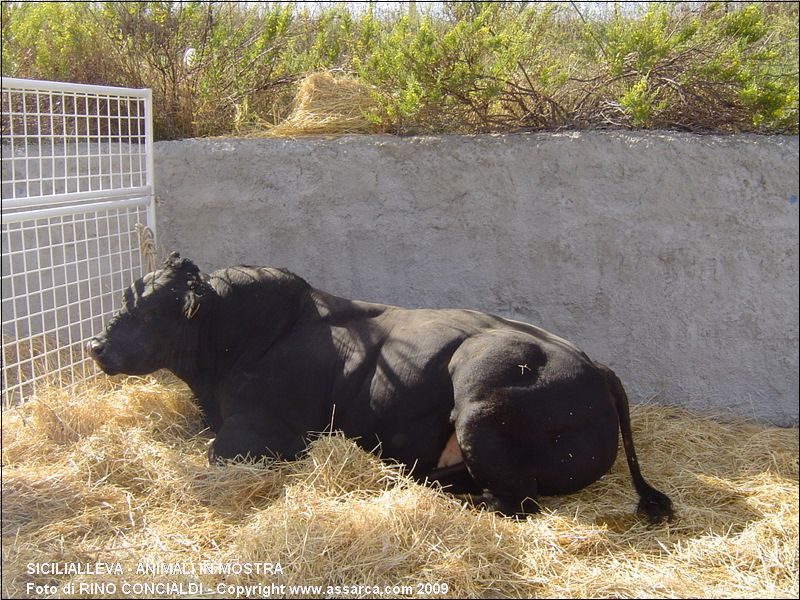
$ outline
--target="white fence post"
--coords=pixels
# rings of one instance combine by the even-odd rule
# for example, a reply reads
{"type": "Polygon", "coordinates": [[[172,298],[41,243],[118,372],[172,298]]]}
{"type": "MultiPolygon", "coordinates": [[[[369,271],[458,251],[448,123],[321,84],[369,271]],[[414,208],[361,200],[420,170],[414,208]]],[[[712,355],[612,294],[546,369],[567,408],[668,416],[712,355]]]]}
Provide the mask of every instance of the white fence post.
{"type": "Polygon", "coordinates": [[[97,371],[83,349],[88,338],[98,332],[115,309],[122,290],[142,274],[143,263],[136,229],[137,223],[155,230],[151,91],[145,90],[2,78],[2,286],[3,408],[25,400],[42,384],[71,385],[93,376],[97,371]]]}

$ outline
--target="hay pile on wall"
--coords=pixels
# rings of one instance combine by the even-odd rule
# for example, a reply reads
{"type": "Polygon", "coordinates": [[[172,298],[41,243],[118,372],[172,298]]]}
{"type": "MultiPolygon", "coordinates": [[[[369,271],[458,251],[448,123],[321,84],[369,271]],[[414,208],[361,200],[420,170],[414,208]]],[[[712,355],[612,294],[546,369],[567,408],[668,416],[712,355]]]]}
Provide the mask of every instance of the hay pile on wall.
{"type": "MultiPolygon", "coordinates": [[[[447,597],[798,597],[798,431],[747,425],[725,425],[676,410],[652,407],[634,409],[634,431],[646,477],[673,498],[679,517],[675,523],[652,528],[633,516],[636,498],[621,458],[606,477],[577,495],[543,499],[544,513],[521,523],[466,508],[440,491],[419,486],[339,436],[316,440],[304,461],[280,465],[241,464],[210,468],[205,460],[209,438],[187,391],[180,386],[133,378],[120,388],[88,390],[76,398],[56,389],[21,407],[5,411],[3,423],[3,597],[25,597],[27,584],[115,582],[117,596],[125,596],[123,582],[194,583],[218,592],[217,585],[283,585],[287,597],[292,585],[322,585],[321,596],[338,596],[326,586],[407,585],[416,597],[447,584],[447,597]],[[203,561],[226,564],[281,563],[283,574],[136,574],[137,564],[147,562],[200,566],[203,561]],[[121,562],[123,576],[27,574],[29,563],[85,563],[121,562]]],[[[349,589],[342,597],[366,595],[349,589]]],[[[77,595],[99,597],[106,594],[96,591],[77,595]]],[[[234,588],[223,588],[223,596],[232,597],[234,588]]],[[[295,596],[315,596],[309,589],[295,596]]]]}
{"type": "Polygon", "coordinates": [[[302,135],[331,135],[381,132],[378,103],[374,99],[375,90],[367,84],[354,77],[345,75],[335,76],[328,71],[313,73],[307,76],[299,83],[291,114],[286,120],[267,131],[267,135],[281,137],[294,137],[302,135]]]}

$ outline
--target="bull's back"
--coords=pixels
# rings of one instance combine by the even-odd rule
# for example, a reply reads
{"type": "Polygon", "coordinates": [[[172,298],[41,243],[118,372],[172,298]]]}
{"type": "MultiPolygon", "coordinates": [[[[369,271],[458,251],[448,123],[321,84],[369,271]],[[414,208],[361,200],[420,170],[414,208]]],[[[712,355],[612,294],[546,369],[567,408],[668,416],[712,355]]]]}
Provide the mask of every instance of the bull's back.
{"type": "Polygon", "coordinates": [[[466,309],[413,309],[356,301],[344,301],[340,303],[328,303],[334,310],[324,316],[332,332],[332,337],[345,374],[364,372],[364,365],[374,363],[376,367],[374,372],[386,380],[387,387],[397,387],[388,380],[404,383],[408,392],[425,380],[447,376],[453,356],[465,341],[480,337],[502,344],[505,339],[527,344],[536,352],[568,362],[592,363],[584,353],[568,341],[533,325],[484,312],[466,309]]]}

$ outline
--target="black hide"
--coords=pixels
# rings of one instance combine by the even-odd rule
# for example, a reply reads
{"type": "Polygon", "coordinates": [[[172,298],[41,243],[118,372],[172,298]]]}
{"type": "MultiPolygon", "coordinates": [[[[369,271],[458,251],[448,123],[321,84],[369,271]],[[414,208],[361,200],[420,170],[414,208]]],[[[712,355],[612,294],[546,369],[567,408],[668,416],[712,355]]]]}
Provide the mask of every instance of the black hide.
{"type": "Polygon", "coordinates": [[[305,280],[283,269],[238,265],[203,276],[192,262],[174,253],[160,269],[135,282],[125,293],[123,308],[89,344],[91,354],[106,373],[146,374],[165,367],[189,384],[215,434],[211,458],[266,455],[291,460],[304,452],[311,432],[340,429],[366,449],[406,464],[416,477],[455,482],[488,506],[506,513],[537,510],[529,500],[541,495],[570,493],[589,485],[606,473],[615,460],[620,426],[633,481],[641,499],[639,507],[653,522],[672,516],[670,499],[644,482],[635,457],[624,388],[610,369],[594,362],[572,344],[538,327],[471,310],[411,309],[344,299],[313,288],[305,280]],[[461,463],[442,469],[437,468],[440,456],[455,431],[461,463]]]}

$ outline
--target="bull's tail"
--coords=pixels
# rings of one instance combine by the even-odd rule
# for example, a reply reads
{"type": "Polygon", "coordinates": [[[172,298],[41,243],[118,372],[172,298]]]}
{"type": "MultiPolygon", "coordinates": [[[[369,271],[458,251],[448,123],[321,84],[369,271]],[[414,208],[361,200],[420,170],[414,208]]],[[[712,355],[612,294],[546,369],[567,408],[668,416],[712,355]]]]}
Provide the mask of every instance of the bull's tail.
{"type": "Polygon", "coordinates": [[[615,405],[619,420],[625,453],[634,486],[640,498],[637,512],[647,516],[651,523],[657,523],[667,519],[672,519],[674,515],[671,501],[666,495],[649,485],[642,476],[635,451],[631,427],[628,398],[621,382],[614,372],[605,365],[595,363],[607,380],[610,392],[615,405]]]}

